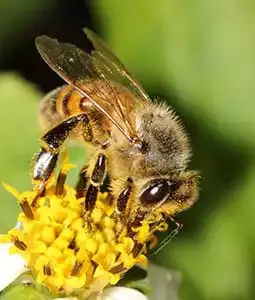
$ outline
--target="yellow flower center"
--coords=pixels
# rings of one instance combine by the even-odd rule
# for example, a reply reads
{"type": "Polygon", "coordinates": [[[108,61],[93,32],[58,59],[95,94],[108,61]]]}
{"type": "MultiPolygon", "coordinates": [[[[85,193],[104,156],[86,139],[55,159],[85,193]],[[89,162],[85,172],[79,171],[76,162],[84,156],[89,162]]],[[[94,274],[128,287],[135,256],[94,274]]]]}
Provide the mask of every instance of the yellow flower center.
{"type": "Polygon", "coordinates": [[[25,260],[29,268],[35,277],[37,282],[46,286],[53,292],[67,295],[80,290],[90,293],[102,290],[105,286],[116,284],[128,270],[138,263],[147,266],[146,252],[147,248],[146,244],[150,242],[152,247],[156,245],[156,239],[154,235],[155,229],[162,231],[167,229],[167,225],[163,219],[151,232],[149,223],[144,221],[131,231],[116,218],[116,211],[112,204],[108,193],[99,193],[93,212],[87,213],[84,207],[84,198],[77,199],[75,189],[64,182],[68,172],[73,166],[65,161],[58,177],[54,177],[48,182],[44,191],[39,193],[37,189],[20,193],[5,183],[4,187],[17,198],[23,211],[18,215],[18,220],[21,224],[20,228],[11,229],[7,235],[0,236],[0,241],[5,242],[13,241],[14,246],[10,249],[11,253],[19,253],[25,260]]]}

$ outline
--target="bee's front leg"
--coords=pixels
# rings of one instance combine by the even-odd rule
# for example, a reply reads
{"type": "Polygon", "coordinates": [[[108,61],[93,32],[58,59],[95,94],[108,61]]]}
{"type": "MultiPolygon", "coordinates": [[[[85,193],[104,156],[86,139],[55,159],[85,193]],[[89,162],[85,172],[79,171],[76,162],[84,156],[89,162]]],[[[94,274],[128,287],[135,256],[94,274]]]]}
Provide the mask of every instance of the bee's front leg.
{"type": "Polygon", "coordinates": [[[39,183],[42,187],[44,183],[48,180],[52,173],[55,168],[58,158],[59,154],[58,152],[54,153],[51,152],[46,150],[45,148],[41,148],[41,149],[37,157],[33,167],[32,174],[32,180],[35,182],[39,182],[39,183]]]}
{"type": "Polygon", "coordinates": [[[167,234],[165,238],[161,241],[160,242],[156,247],[156,248],[152,250],[149,254],[151,255],[149,256],[153,256],[157,254],[180,232],[183,227],[183,225],[175,220],[173,217],[168,218],[177,226],[167,234]]]}
{"type": "Polygon", "coordinates": [[[85,141],[91,142],[93,138],[92,131],[88,118],[86,114],[81,114],[70,117],[48,131],[41,139],[41,149],[39,154],[34,164],[32,172],[32,177],[33,181],[38,182],[42,187],[49,178],[50,178],[56,166],[61,147],[66,140],[70,135],[72,133],[79,130],[81,131],[85,141]]]}

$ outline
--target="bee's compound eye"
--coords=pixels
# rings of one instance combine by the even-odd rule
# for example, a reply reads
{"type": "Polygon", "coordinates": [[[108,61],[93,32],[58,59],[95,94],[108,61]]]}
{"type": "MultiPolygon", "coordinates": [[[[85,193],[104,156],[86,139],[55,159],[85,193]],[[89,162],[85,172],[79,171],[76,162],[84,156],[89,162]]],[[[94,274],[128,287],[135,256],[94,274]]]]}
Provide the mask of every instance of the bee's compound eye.
{"type": "Polygon", "coordinates": [[[159,180],[151,183],[143,192],[140,197],[141,203],[145,205],[151,205],[159,203],[166,199],[167,196],[169,195],[171,186],[171,182],[166,180],[159,180]]]}

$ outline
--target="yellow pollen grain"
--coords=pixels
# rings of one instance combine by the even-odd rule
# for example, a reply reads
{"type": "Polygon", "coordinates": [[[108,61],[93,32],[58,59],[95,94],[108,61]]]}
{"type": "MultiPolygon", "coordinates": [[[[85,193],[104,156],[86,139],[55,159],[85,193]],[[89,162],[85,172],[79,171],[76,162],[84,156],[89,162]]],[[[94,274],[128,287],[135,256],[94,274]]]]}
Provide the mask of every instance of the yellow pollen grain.
{"type": "Polygon", "coordinates": [[[104,260],[102,265],[103,265],[106,270],[110,269],[113,266],[116,259],[116,255],[112,252],[108,252],[105,256],[104,260]]]}
{"type": "Polygon", "coordinates": [[[61,250],[53,246],[52,246],[48,248],[46,252],[46,253],[48,257],[53,257],[51,258],[57,259],[62,257],[62,253],[61,250]]]}
{"type": "Polygon", "coordinates": [[[65,280],[65,285],[67,288],[70,287],[73,289],[78,289],[82,288],[85,284],[86,282],[86,278],[85,274],[82,276],[73,276],[69,278],[67,278],[66,282],[65,280]]]}
{"type": "Polygon", "coordinates": [[[101,244],[100,244],[97,252],[100,254],[106,255],[105,254],[111,251],[111,247],[110,247],[109,243],[103,243],[101,244]]]}
{"type": "Polygon", "coordinates": [[[109,277],[109,274],[107,274],[103,266],[99,265],[98,265],[95,270],[94,273],[94,277],[96,278],[101,276],[105,276],[109,277]]]}
{"type": "Polygon", "coordinates": [[[46,285],[51,286],[52,290],[55,291],[53,290],[57,291],[61,289],[65,282],[65,281],[64,277],[54,276],[48,276],[50,277],[46,277],[45,280],[46,285]]]}
{"type": "Polygon", "coordinates": [[[123,237],[122,243],[120,243],[115,246],[115,250],[121,252],[130,253],[132,250],[135,244],[133,240],[131,238],[125,237],[124,239],[123,237]]]}
{"type": "Polygon", "coordinates": [[[66,258],[64,262],[64,268],[62,269],[66,270],[64,271],[70,273],[72,270],[75,264],[76,260],[76,256],[73,254],[68,254],[70,255],[66,256],[66,258]]]}
{"type": "Polygon", "coordinates": [[[160,223],[157,227],[157,230],[162,231],[167,231],[168,229],[168,224],[165,222],[160,223]]]}
{"type": "Polygon", "coordinates": [[[57,238],[54,243],[53,245],[59,249],[62,250],[66,249],[69,245],[69,241],[66,240],[62,238],[57,238]]]}
{"type": "Polygon", "coordinates": [[[36,253],[40,254],[41,253],[45,253],[45,252],[47,249],[47,247],[43,241],[38,240],[36,241],[31,245],[31,250],[30,248],[31,253],[36,253]]]}
{"type": "Polygon", "coordinates": [[[56,211],[55,218],[56,222],[61,223],[63,223],[66,219],[67,215],[66,212],[62,211],[58,211],[57,213],[56,211]]]}
{"type": "Polygon", "coordinates": [[[68,259],[69,257],[71,261],[72,260],[74,259],[75,262],[77,256],[74,251],[73,249],[67,248],[62,250],[63,253],[63,257],[62,257],[66,262],[68,259]]]}
{"type": "Polygon", "coordinates": [[[54,241],[56,236],[55,235],[55,231],[53,227],[49,226],[45,226],[45,228],[44,226],[41,232],[41,240],[47,244],[49,245],[54,241]]]}
{"type": "Polygon", "coordinates": [[[78,247],[79,245],[79,247],[84,244],[86,243],[86,242],[90,237],[91,236],[85,233],[86,232],[78,231],[76,235],[75,240],[78,247]]]}
{"type": "Polygon", "coordinates": [[[115,227],[115,223],[113,219],[108,216],[105,216],[102,220],[102,226],[108,228],[113,229],[115,227]]]}
{"type": "Polygon", "coordinates": [[[34,266],[36,270],[40,270],[44,267],[43,266],[48,264],[49,262],[49,258],[46,256],[45,255],[41,255],[40,258],[39,256],[34,266]]]}
{"type": "Polygon", "coordinates": [[[115,235],[116,237],[114,230],[113,230],[109,228],[104,228],[103,231],[104,237],[107,242],[111,242],[111,241],[115,240],[115,235]]]}
{"type": "Polygon", "coordinates": [[[134,229],[137,233],[137,239],[140,243],[144,243],[150,234],[150,229],[149,224],[143,224],[142,226],[134,229]]]}
{"type": "Polygon", "coordinates": [[[100,223],[103,216],[103,211],[99,208],[96,207],[96,209],[95,207],[91,214],[91,218],[95,224],[96,224],[100,223]]]}
{"type": "Polygon", "coordinates": [[[146,268],[148,267],[148,260],[146,256],[144,255],[139,255],[137,258],[137,264],[140,264],[146,268]]]}
{"type": "Polygon", "coordinates": [[[89,254],[86,248],[85,247],[81,247],[76,253],[77,260],[82,261],[88,259],[89,255],[89,254]]]}
{"type": "Polygon", "coordinates": [[[90,238],[86,241],[86,245],[85,246],[88,251],[92,254],[96,253],[98,246],[98,244],[94,239],[90,238]]]}
{"type": "Polygon", "coordinates": [[[114,253],[110,252],[106,254],[100,254],[98,253],[94,255],[92,259],[99,265],[103,267],[106,270],[110,269],[110,267],[114,264],[116,257],[116,255],[114,253]]]}
{"type": "Polygon", "coordinates": [[[82,229],[84,224],[84,220],[82,218],[78,218],[76,219],[72,222],[70,226],[71,228],[76,230],[80,230],[82,229]]]}
{"type": "Polygon", "coordinates": [[[71,241],[74,237],[74,231],[72,229],[68,228],[64,228],[61,232],[59,236],[60,237],[67,240],[67,241],[71,241]]]}

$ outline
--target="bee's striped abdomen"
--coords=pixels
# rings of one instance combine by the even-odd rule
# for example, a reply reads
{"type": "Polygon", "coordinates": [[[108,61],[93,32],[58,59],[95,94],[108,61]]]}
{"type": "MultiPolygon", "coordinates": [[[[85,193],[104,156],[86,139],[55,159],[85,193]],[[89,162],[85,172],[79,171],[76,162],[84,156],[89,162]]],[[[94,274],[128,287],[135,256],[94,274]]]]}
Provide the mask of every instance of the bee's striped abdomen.
{"type": "Polygon", "coordinates": [[[80,92],[75,89],[70,85],[66,85],[61,87],[54,90],[47,94],[41,102],[39,108],[39,114],[41,126],[43,130],[48,129],[67,118],[72,115],[82,113],[82,103],[84,103],[84,96],[81,95],[80,92]]]}
{"type": "Polygon", "coordinates": [[[60,92],[57,98],[56,106],[56,110],[62,115],[66,117],[80,113],[80,112],[82,112],[81,106],[82,107],[81,103],[84,101],[84,96],[77,90],[71,86],[65,86],[60,92]]]}
{"type": "Polygon", "coordinates": [[[63,88],[64,87],[60,87],[56,89],[47,94],[42,100],[39,105],[39,120],[42,130],[46,130],[50,128],[61,121],[63,117],[57,109],[56,103],[59,94],[63,88]]]}

